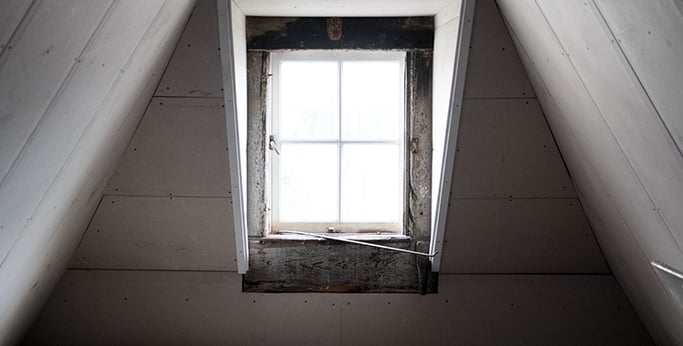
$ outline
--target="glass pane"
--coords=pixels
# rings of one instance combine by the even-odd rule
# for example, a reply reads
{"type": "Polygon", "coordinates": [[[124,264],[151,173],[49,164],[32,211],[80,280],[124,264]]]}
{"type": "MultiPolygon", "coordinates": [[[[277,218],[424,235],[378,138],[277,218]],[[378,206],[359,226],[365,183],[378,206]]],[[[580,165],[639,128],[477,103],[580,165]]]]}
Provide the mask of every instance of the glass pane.
{"type": "Polygon", "coordinates": [[[338,139],[338,77],[337,62],[315,61],[282,61],[280,68],[280,80],[279,99],[280,111],[279,118],[280,138],[284,140],[289,139],[338,139]]]}
{"type": "Polygon", "coordinates": [[[281,222],[295,222],[334,221],[338,220],[338,146],[334,144],[282,144],[279,160],[279,189],[278,194],[279,218],[281,222]]]}
{"type": "Polygon", "coordinates": [[[342,191],[341,214],[342,222],[400,222],[402,211],[402,194],[401,169],[398,145],[370,144],[345,144],[342,149],[342,191]]]}
{"type": "Polygon", "coordinates": [[[342,138],[348,140],[398,140],[403,127],[403,101],[402,88],[403,84],[401,66],[398,61],[352,61],[342,63],[342,138]]]}

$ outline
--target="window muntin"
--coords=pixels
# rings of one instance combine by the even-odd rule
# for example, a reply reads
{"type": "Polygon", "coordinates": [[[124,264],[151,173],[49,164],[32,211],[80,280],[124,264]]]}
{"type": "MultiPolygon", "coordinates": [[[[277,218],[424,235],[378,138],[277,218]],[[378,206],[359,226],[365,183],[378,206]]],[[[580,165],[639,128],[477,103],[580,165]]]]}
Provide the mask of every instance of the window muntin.
{"type": "Polygon", "coordinates": [[[279,145],[280,155],[272,154],[272,231],[291,229],[324,232],[330,227],[342,232],[383,231],[401,232],[403,227],[405,151],[405,53],[392,51],[296,51],[292,52],[273,52],[271,56],[273,79],[272,133],[279,145]]]}

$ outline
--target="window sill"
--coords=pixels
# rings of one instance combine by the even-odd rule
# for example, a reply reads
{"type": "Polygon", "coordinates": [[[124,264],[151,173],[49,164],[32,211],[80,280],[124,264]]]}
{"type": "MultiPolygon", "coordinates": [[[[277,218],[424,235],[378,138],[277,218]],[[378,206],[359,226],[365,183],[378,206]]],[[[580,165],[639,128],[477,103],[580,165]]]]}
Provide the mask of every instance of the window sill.
{"type": "MultiPolygon", "coordinates": [[[[249,237],[249,253],[250,269],[243,278],[243,292],[340,292],[425,293],[436,292],[437,278],[428,267],[429,261],[424,257],[389,250],[303,235],[289,234],[278,234],[265,237],[249,237]]],[[[382,234],[336,233],[335,237],[365,241],[401,249],[414,250],[416,245],[414,240],[407,236],[398,234],[382,234]]],[[[323,233],[327,236],[332,233],[323,233]]]]}
{"type": "MultiPolygon", "coordinates": [[[[410,237],[401,234],[389,233],[384,233],[380,234],[374,233],[321,233],[321,235],[338,238],[374,242],[405,240],[410,240],[410,237]]],[[[293,234],[271,234],[267,236],[259,238],[249,238],[253,240],[263,241],[276,240],[311,241],[311,240],[320,241],[328,241],[328,240],[312,236],[293,234]]]]}

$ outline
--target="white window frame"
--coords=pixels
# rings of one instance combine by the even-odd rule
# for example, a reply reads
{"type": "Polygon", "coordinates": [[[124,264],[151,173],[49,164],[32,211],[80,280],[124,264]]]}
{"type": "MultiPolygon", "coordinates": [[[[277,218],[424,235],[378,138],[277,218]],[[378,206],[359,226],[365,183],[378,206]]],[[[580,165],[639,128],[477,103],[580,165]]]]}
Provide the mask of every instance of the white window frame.
{"type": "MultiPolygon", "coordinates": [[[[280,222],[277,203],[279,195],[277,179],[279,172],[279,159],[275,152],[271,151],[271,165],[270,169],[271,183],[270,203],[271,215],[271,233],[283,230],[291,230],[311,232],[327,232],[333,228],[335,232],[352,233],[393,233],[404,234],[404,222],[406,191],[405,183],[406,169],[405,139],[406,135],[407,117],[405,106],[406,94],[405,86],[406,70],[405,62],[406,56],[405,51],[390,51],[346,50],[342,51],[316,50],[302,50],[298,51],[279,51],[271,53],[272,88],[271,133],[278,139],[279,114],[278,109],[279,92],[280,86],[279,72],[281,61],[334,61],[338,63],[338,99],[339,129],[341,133],[342,113],[341,105],[342,71],[343,62],[350,61],[393,61],[399,63],[401,74],[400,79],[400,91],[403,96],[398,109],[402,114],[402,125],[397,141],[343,140],[339,134],[338,140],[305,141],[312,143],[333,143],[338,144],[340,153],[338,158],[339,166],[338,189],[341,195],[341,149],[344,143],[383,144],[399,144],[399,156],[401,191],[401,217],[397,223],[375,222],[280,222]]],[[[341,196],[338,196],[339,200],[337,207],[341,214],[341,196]]]]}

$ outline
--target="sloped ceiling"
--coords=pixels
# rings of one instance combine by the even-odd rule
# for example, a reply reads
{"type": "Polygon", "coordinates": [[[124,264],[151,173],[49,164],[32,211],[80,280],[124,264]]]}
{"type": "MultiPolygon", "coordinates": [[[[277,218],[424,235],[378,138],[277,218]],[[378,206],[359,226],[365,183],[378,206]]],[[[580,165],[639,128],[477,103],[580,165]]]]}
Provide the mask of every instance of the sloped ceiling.
{"type": "Polygon", "coordinates": [[[2,1],[0,7],[0,344],[12,344],[24,331],[61,275],[82,234],[83,229],[98,203],[103,189],[146,107],[192,8],[193,1],[74,1],[69,4],[58,2],[2,1]]]}
{"type": "Polygon", "coordinates": [[[682,154],[683,134],[683,4],[679,1],[597,0],[593,1],[515,0],[497,0],[558,144],[574,180],[595,232],[611,268],[655,339],[661,344],[683,344],[683,288],[681,279],[655,269],[650,262],[659,261],[679,270],[683,269],[683,160],[682,154]]]}

